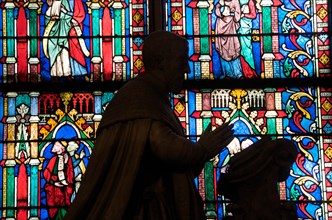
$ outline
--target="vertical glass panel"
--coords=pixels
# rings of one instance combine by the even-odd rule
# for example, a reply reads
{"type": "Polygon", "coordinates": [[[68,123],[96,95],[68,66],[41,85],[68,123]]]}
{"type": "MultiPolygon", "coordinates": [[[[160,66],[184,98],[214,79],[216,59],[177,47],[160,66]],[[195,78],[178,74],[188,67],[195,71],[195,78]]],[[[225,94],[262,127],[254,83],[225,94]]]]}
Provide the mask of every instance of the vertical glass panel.
{"type": "Polygon", "coordinates": [[[328,1],[304,1],[300,0],[292,1],[285,0],[279,1],[270,1],[238,0],[234,1],[218,0],[193,1],[189,0],[167,0],[167,27],[169,31],[175,32],[188,38],[190,48],[189,52],[192,72],[188,75],[188,79],[259,78],[295,78],[322,77],[331,76],[330,67],[330,41],[328,37],[329,28],[328,23],[328,1]]]}
{"type": "Polygon", "coordinates": [[[148,32],[148,5],[147,0],[137,1],[105,1],[73,0],[51,1],[8,1],[2,0],[0,10],[1,21],[0,26],[0,43],[1,47],[0,58],[0,83],[23,82],[46,82],[87,81],[91,82],[100,81],[125,81],[131,78],[143,70],[142,55],[142,48],[143,38],[148,32]]]}
{"type": "MultiPolygon", "coordinates": [[[[285,79],[331,77],[330,63],[329,16],[328,9],[329,1],[266,1],[238,0],[240,1],[214,0],[195,1],[167,0],[166,19],[167,30],[177,33],[186,37],[189,42],[189,52],[191,71],[187,77],[188,81],[210,79],[208,80],[253,78],[270,79],[285,79]]],[[[196,182],[202,196],[206,201],[206,213],[209,218],[221,218],[226,215],[225,206],[227,202],[224,197],[219,197],[214,188],[221,172],[225,172],[231,156],[254,143],[263,135],[270,135],[275,138],[282,137],[292,140],[297,147],[298,156],[292,167],[291,174],[287,180],[279,184],[280,199],[295,202],[298,218],[321,219],[328,219],[331,215],[328,201],[331,196],[328,189],[331,185],[329,169],[330,165],[329,149],[331,140],[330,123],[331,125],[330,108],[331,89],[315,87],[280,88],[284,85],[260,89],[200,89],[184,92],[182,100],[187,100],[182,104],[188,114],[185,127],[190,139],[195,140],[210,122],[216,126],[230,120],[235,124],[237,138],[230,148],[220,153],[219,158],[215,158],[205,166],[205,170],[196,182]]],[[[175,100],[174,107],[180,103],[175,100]]]]}
{"type": "Polygon", "coordinates": [[[1,168],[1,214],[1,218],[24,219],[34,218],[43,219],[61,219],[66,214],[66,210],[73,200],[79,187],[93,149],[95,135],[104,109],[113,96],[113,93],[96,91],[92,93],[73,93],[67,92],[56,94],[33,92],[24,93],[10,92],[1,95],[0,99],[1,107],[1,119],[0,128],[1,140],[0,144],[1,148],[0,154],[1,168]]]}

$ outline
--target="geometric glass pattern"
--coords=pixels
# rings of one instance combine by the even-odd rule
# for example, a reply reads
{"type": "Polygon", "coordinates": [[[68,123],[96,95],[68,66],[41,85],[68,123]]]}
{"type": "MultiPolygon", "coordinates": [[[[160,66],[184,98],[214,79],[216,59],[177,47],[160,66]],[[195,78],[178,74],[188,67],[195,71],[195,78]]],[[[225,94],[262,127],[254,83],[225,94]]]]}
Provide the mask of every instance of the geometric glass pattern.
{"type": "Polygon", "coordinates": [[[332,133],[332,127],[330,123],[326,123],[324,127],[323,128],[324,132],[328,134],[332,133]]]}
{"type": "Polygon", "coordinates": [[[330,183],[331,182],[332,184],[332,172],[330,171],[326,176],[330,183]]]}

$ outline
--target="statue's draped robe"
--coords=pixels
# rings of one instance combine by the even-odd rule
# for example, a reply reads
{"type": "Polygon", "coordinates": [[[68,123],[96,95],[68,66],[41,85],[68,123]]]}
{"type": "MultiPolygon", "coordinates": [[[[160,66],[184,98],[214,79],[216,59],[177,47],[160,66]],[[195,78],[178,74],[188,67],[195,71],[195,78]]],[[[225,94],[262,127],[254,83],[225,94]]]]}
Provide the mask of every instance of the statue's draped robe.
{"type": "Polygon", "coordinates": [[[103,118],[98,130],[97,139],[93,153],[77,197],[71,207],[65,219],[73,220],[92,219],[148,219],[169,220],[173,219],[182,220],[205,219],[202,200],[195,186],[194,179],[201,171],[204,163],[207,159],[206,153],[198,143],[194,143],[184,138],[183,130],[178,120],[171,109],[167,91],[162,84],[158,85],[147,77],[139,76],[125,84],[114,97],[104,113],[103,118]]]}

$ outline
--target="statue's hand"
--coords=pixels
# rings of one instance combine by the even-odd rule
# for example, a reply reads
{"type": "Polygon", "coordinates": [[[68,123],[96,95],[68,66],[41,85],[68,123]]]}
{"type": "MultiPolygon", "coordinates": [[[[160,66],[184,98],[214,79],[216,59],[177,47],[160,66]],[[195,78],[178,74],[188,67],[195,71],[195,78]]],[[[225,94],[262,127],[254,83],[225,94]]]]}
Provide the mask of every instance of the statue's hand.
{"type": "Polygon", "coordinates": [[[212,127],[210,123],[206,130],[202,133],[201,137],[198,142],[200,144],[206,149],[207,155],[210,159],[211,158],[216,155],[233,140],[233,135],[234,131],[232,130],[233,126],[228,124],[230,123],[226,123],[212,131],[211,130],[212,127]]]}

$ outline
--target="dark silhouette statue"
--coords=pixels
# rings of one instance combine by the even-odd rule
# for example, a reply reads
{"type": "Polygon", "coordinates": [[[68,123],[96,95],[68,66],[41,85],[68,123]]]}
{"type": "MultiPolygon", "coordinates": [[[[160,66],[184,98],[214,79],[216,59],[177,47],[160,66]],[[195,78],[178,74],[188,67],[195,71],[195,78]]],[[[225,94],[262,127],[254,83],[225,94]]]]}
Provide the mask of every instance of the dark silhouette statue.
{"type": "Polygon", "coordinates": [[[277,183],[286,180],[290,173],[290,167],[295,160],[297,155],[297,150],[292,141],[284,139],[271,140],[270,138],[265,137],[239,153],[235,154],[230,160],[228,172],[221,175],[218,184],[218,193],[231,200],[231,204],[226,207],[227,211],[232,213],[232,217],[225,217],[225,219],[240,220],[297,220],[295,203],[281,203],[280,201],[277,183]]]}
{"type": "Polygon", "coordinates": [[[76,198],[69,209],[65,219],[70,220],[100,220],[104,219],[111,220],[133,219],[138,220],[198,220],[205,219],[202,199],[199,194],[193,179],[200,174],[205,162],[216,155],[233,140],[232,126],[227,123],[211,131],[210,126],[197,142],[193,142],[185,138],[182,127],[171,107],[169,100],[169,92],[177,93],[181,91],[185,73],[190,71],[188,63],[188,44],[186,40],[173,33],[162,31],[158,31],[151,34],[145,41],[143,48],[143,57],[145,72],[125,84],[116,94],[109,104],[105,111],[97,132],[97,140],[86,172],[76,198]]]}

